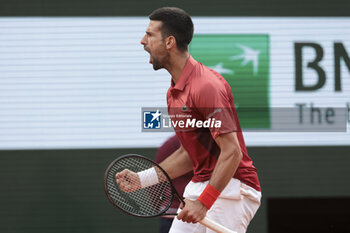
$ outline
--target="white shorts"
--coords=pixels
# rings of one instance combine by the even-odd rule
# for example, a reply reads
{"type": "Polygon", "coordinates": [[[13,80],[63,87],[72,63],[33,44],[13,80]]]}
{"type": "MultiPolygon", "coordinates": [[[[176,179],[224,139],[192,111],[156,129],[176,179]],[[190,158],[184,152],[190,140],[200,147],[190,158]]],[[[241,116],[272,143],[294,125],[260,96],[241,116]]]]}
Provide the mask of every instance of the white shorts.
{"type": "MultiPolygon", "coordinates": [[[[237,179],[232,178],[212,207],[207,213],[207,217],[212,220],[238,233],[245,233],[249,223],[252,219],[260,205],[261,192],[257,191],[251,187],[242,183],[237,179]]],[[[198,223],[195,224],[183,222],[175,217],[169,233],[214,233],[213,231],[198,223]]],[[[184,194],[184,198],[192,200],[196,200],[205,188],[209,181],[196,183],[190,182],[186,187],[184,194]]],[[[181,212],[180,208],[177,212],[181,212]]]]}

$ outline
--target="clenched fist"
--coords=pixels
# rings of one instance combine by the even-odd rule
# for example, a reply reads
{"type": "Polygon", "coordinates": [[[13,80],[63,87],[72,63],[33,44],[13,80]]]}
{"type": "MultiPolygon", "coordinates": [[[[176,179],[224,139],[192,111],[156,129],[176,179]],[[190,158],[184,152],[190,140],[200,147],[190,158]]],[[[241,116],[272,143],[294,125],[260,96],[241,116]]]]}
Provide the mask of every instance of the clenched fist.
{"type": "Polygon", "coordinates": [[[125,192],[132,192],[136,191],[141,188],[141,185],[140,180],[138,174],[127,169],[124,169],[124,170],[116,174],[116,180],[121,190],[125,192]]]}

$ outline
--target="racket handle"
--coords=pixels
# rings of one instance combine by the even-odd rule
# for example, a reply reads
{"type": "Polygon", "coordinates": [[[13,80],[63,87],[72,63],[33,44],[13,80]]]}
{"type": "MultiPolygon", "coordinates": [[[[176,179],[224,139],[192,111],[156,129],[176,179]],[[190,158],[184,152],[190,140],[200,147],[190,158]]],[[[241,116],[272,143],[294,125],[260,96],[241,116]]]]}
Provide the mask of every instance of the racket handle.
{"type": "Polygon", "coordinates": [[[238,233],[236,232],[231,230],[211,220],[206,217],[199,222],[199,223],[214,231],[218,233],[238,233]]]}

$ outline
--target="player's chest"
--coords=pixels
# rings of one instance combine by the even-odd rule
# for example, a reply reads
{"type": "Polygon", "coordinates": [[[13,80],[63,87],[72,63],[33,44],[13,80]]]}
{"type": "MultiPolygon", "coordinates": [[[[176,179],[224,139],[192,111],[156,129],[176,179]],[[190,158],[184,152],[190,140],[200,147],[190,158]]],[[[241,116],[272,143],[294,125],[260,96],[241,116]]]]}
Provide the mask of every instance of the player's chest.
{"type": "Polygon", "coordinates": [[[172,119],[192,119],[196,118],[197,119],[202,118],[198,112],[196,106],[196,105],[189,89],[186,89],[182,91],[173,90],[175,91],[170,91],[170,93],[168,93],[167,101],[168,105],[168,112],[172,119]]]}

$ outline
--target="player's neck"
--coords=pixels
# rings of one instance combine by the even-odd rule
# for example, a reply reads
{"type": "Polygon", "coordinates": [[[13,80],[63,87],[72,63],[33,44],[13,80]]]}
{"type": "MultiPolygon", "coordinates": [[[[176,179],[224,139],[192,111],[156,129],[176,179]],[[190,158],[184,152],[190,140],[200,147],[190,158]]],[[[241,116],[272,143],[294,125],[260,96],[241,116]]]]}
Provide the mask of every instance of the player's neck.
{"type": "Polygon", "coordinates": [[[184,52],[184,53],[172,55],[170,59],[171,59],[170,65],[167,69],[170,74],[171,74],[173,82],[176,84],[185,66],[190,55],[188,52],[184,52]]]}

